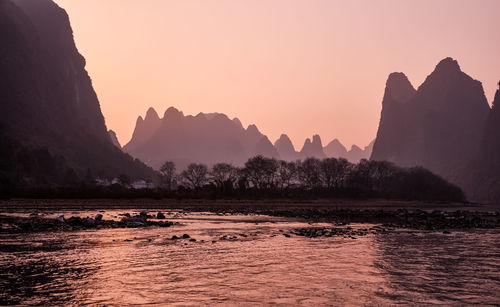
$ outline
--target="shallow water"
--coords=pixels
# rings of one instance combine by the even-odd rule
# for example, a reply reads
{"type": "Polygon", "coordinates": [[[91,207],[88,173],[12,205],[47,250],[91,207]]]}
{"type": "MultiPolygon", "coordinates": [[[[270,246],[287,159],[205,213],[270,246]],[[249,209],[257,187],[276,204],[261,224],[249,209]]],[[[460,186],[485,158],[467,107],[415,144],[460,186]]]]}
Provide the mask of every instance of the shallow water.
{"type": "MultiPolygon", "coordinates": [[[[371,234],[354,239],[342,237],[307,238],[293,235],[289,238],[282,235],[297,227],[327,226],[329,224],[308,224],[301,221],[266,216],[218,215],[207,213],[187,213],[170,211],[167,220],[181,223],[168,228],[110,229],[63,232],[23,234],[0,234],[0,305],[11,304],[63,305],[74,304],[88,304],[117,305],[140,304],[198,305],[203,304],[252,305],[266,303],[289,305],[347,305],[442,304],[446,305],[481,304],[500,304],[500,230],[457,231],[447,235],[440,232],[406,231],[395,231],[384,234],[371,234]],[[185,233],[198,241],[169,239],[174,235],[181,236],[185,233]]],[[[93,216],[98,212],[52,212],[46,216],[70,215],[93,216]]],[[[105,218],[119,218],[120,211],[105,211],[105,218]]],[[[350,225],[362,228],[374,225],[350,225]]]]}

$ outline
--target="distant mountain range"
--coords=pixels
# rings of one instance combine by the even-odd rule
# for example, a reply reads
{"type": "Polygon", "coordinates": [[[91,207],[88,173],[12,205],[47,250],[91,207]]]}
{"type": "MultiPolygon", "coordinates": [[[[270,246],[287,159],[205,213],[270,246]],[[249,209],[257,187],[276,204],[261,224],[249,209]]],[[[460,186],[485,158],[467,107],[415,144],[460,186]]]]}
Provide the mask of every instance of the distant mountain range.
{"type": "Polygon", "coordinates": [[[220,113],[200,113],[195,116],[186,116],[180,111],[170,106],[161,119],[153,108],[148,109],[144,118],[139,115],[131,140],[123,147],[124,151],[157,169],[166,161],[174,161],[180,169],[193,162],[211,165],[218,162],[228,162],[237,165],[241,165],[252,156],[258,155],[291,161],[311,157],[321,158],[332,157],[342,157],[355,162],[370,156],[372,145],[367,146],[364,150],[354,145],[349,152],[337,139],[333,141],[327,147],[323,148],[321,138],[315,134],[312,139],[306,139],[301,150],[297,152],[288,136],[284,134],[273,144],[269,141],[268,137],[262,134],[255,125],[250,125],[245,129],[237,118],[231,119],[220,113]]]}
{"type": "Polygon", "coordinates": [[[391,161],[402,166],[422,166],[440,175],[463,188],[470,199],[485,201],[500,201],[500,119],[498,108],[500,97],[498,91],[491,109],[488,104],[481,83],[462,72],[458,63],[450,57],[442,60],[416,91],[403,73],[392,73],[388,78],[382,105],[382,112],[378,131],[372,154],[370,159],[391,161]]]}
{"type": "Polygon", "coordinates": [[[250,156],[259,155],[278,158],[278,153],[269,140],[252,124],[245,129],[237,119],[230,120],[225,114],[213,113],[207,114],[201,113],[195,116],[186,116],[178,110],[172,107],[167,109],[162,119],[152,107],[147,112],[145,118],[139,117],[131,140],[122,149],[151,166],[158,169],[166,161],[174,161],[180,169],[192,162],[211,164],[219,162],[225,162],[237,164],[243,164],[250,156]]]}
{"type": "Polygon", "coordinates": [[[112,177],[123,173],[131,178],[152,178],[157,175],[152,169],[123,152],[113,145],[102,115],[97,97],[85,68],[85,59],[78,53],[73,40],[72,30],[66,12],[50,0],[0,0],[0,115],[0,190],[4,187],[21,186],[66,185],[101,176],[112,177]]]}

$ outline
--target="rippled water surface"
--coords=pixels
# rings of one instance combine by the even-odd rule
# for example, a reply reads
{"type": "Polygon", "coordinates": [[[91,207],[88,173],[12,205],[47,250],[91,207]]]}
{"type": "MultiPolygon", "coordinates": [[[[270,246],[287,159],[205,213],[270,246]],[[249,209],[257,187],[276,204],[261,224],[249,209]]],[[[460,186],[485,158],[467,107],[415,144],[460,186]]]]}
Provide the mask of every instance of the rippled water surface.
{"type": "MultiPolygon", "coordinates": [[[[440,232],[396,231],[385,234],[372,234],[355,238],[337,237],[309,238],[292,235],[289,239],[283,235],[297,227],[327,226],[327,224],[309,224],[300,221],[264,216],[222,215],[198,213],[168,212],[167,219],[181,224],[166,228],[112,229],[26,234],[0,234],[0,304],[30,304],[53,305],[82,304],[123,305],[132,304],[164,304],[193,305],[206,304],[249,305],[267,303],[290,305],[349,305],[440,304],[450,305],[477,304],[500,304],[500,230],[457,231],[447,235],[440,232]],[[169,239],[174,235],[181,236],[188,233],[196,242],[169,239]]],[[[92,215],[97,212],[62,212],[65,216],[78,215],[92,215]]],[[[119,212],[105,211],[105,218],[114,218],[119,212]]],[[[354,227],[368,227],[373,225],[350,225],[354,227]]],[[[62,213],[52,212],[53,217],[62,213]]]]}

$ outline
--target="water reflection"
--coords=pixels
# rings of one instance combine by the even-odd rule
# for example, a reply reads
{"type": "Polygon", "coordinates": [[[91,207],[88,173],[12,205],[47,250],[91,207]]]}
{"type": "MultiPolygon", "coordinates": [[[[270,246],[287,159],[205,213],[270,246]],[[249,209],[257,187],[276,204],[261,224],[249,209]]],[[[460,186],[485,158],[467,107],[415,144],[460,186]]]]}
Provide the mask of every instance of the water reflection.
{"type": "Polygon", "coordinates": [[[375,237],[381,252],[380,258],[376,263],[377,268],[386,273],[391,288],[389,292],[380,294],[404,303],[439,304],[500,304],[500,296],[498,292],[500,288],[500,232],[496,230],[478,230],[476,231],[461,231],[450,234],[445,234],[437,232],[407,232],[375,237]]]}
{"type": "MultiPolygon", "coordinates": [[[[283,234],[293,228],[312,226],[302,222],[261,216],[220,216],[212,214],[177,213],[169,217],[182,225],[166,228],[128,229],[108,229],[67,233],[45,233],[29,235],[0,235],[0,304],[100,304],[113,305],[136,304],[196,304],[219,303],[241,304],[262,303],[322,305],[384,305],[402,303],[499,303],[499,295],[491,290],[500,288],[498,260],[500,249],[498,232],[459,232],[449,235],[419,232],[364,236],[354,239],[339,237],[311,239],[293,236],[287,239],[283,234]],[[181,236],[185,233],[197,241],[169,239],[174,235],[181,236]]],[[[117,216],[119,212],[106,212],[110,216],[117,216]]]]}
{"type": "MultiPolygon", "coordinates": [[[[41,236],[34,234],[21,236],[15,236],[11,238],[3,237],[0,246],[0,287],[2,291],[0,298],[0,305],[23,304],[52,305],[61,304],[75,299],[77,291],[92,274],[99,269],[99,265],[85,257],[79,257],[79,253],[82,247],[75,245],[70,236],[65,238],[52,234],[45,234],[41,236]]],[[[88,245],[85,249],[92,247],[88,245]]]]}

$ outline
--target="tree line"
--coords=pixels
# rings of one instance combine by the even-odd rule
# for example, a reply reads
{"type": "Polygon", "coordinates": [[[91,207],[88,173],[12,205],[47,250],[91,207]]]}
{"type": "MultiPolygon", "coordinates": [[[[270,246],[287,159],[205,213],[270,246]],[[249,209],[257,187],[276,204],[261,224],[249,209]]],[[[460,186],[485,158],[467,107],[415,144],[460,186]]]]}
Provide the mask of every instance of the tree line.
{"type": "Polygon", "coordinates": [[[160,169],[160,187],[178,195],[189,195],[229,197],[282,197],[286,198],[317,197],[375,197],[395,199],[461,201],[465,199],[463,192],[456,186],[449,183],[442,178],[421,167],[403,168],[386,161],[361,160],[358,164],[354,164],[342,158],[327,158],[323,159],[311,158],[289,162],[261,156],[251,157],[242,167],[237,167],[227,163],[217,163],[210,167],[204,164],[192,163],[178,173],[174,162],[166,161],[160,169]]]}
{"type": "Polygon", "coordinates": [[[0,171],[0,197],[53,198],[175,198],[184,199],[195,198],[212,199],[216,198],[237,199],[279,198],[286,199],[351,198],[376,198],[433,201],[464,201],[465,197],[460,188],[447,182],[442,178],[421,167],[407,168],[398,167],[391,163],[383,161],[362,160],[356,164],[350,163],[346,159],[327,158],[323,159],[311,158],[289,162],[258,156],[247,159],[244,165],[239,167],[226,163],[217,163],[209,167],[204,164],[192,163],[182,170],[177,170],[175,163],[169,161],[165,162],[158,173],[158,178],[150,178],[150,182],[156,182],[154,187],[135,189],[131,188],[132,182],[126,175],[118,175],[117,182],[108,186],[100,186],[89,176],[79,180],[71,179],[76,176],[63,175],[69,172],[59,171],[57,160],[49,163],[42,161],[33,165],[54,166],[51,170],[33,172],[62,179],[62,184],[32,185],[28,184],[18,185],[9,184],[0,171]]]}

